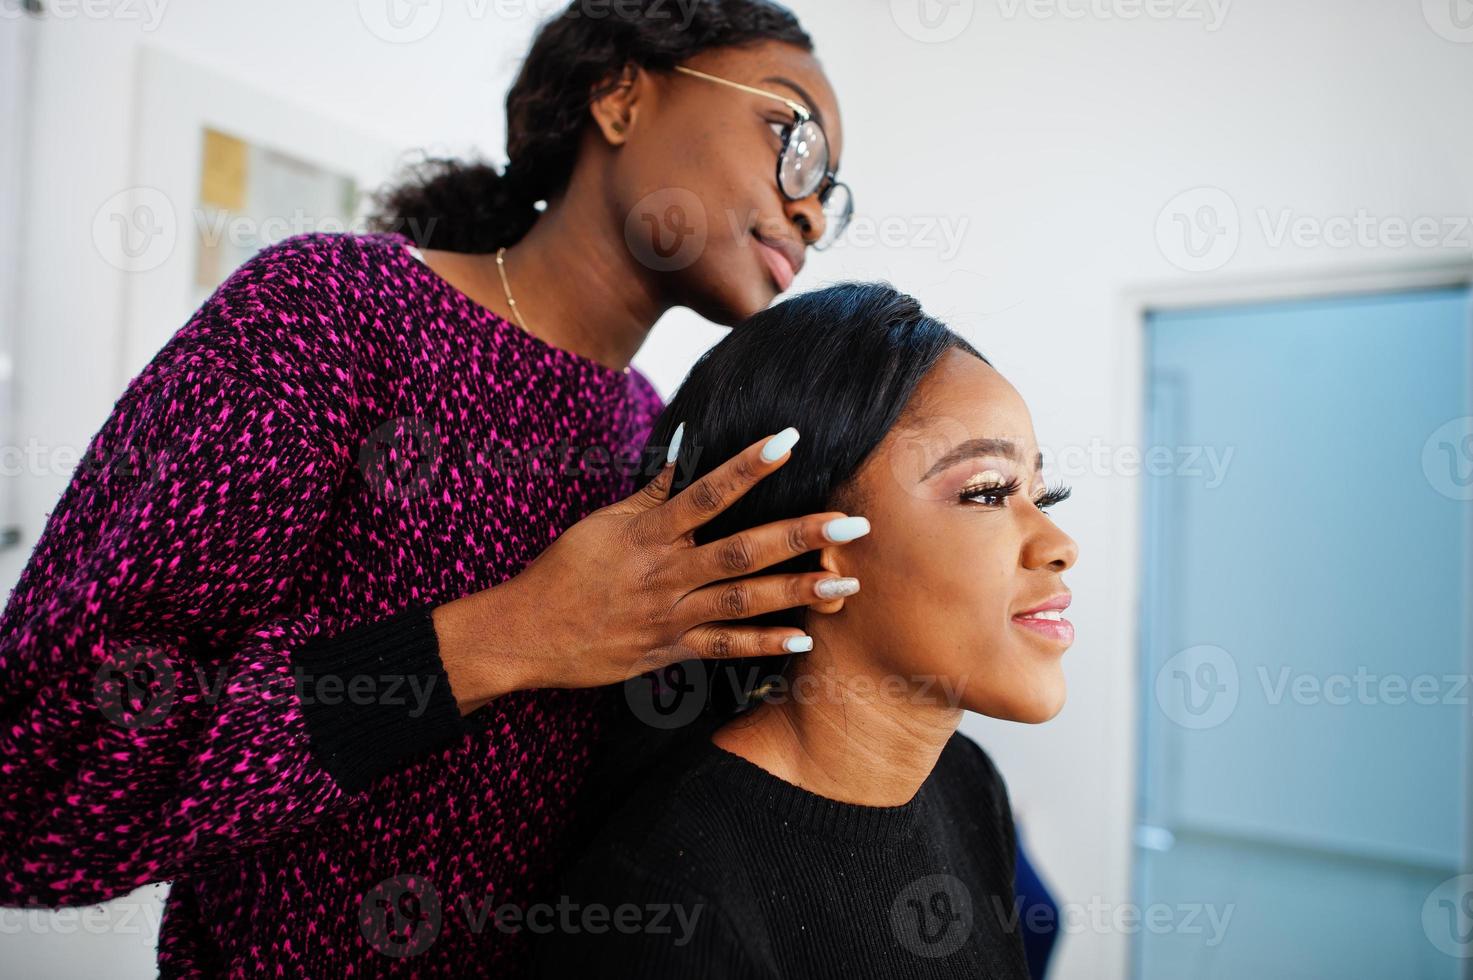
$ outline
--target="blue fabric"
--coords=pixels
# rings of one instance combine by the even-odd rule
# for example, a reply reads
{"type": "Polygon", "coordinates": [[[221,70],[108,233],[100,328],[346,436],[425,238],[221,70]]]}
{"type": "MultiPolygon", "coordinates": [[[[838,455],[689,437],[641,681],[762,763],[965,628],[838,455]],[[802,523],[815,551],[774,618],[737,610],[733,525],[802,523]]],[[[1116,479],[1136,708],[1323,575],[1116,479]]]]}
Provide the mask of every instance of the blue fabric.
{"type": "Polygon", "coordinates": [[[1031,863],[1024,847],[1020,826],[1015,834],[1017,843],[1014,890],[1018,900],[1019,918],[1028,970],[1032,980],[1043,980],[1057,937],[1060,923],[1059,907],[1031,863]]]}

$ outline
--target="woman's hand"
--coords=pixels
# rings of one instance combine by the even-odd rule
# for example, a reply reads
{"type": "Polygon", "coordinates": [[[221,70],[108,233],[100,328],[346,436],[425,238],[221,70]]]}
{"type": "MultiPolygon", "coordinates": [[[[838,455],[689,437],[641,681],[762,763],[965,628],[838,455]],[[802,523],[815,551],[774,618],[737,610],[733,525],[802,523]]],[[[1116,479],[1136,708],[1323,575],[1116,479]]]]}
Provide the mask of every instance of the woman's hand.
{"type": "Polygon", "coordinates": [[[822,612],[836,612],[859,584],[826,571],[760,576],[729,582],[809,551],[853,540],[869,530],[866,519],[830,512],[770,523],[703,545],[695,545],[692,534],[786,462],[797,431],[791,429],[751,446],[671,498],[673,463],[636,494],[596,511],[568,529],[518,575],[499,585],[432,610],[443,662],[463,714],[506,692],[537,688],[584,688],[616,683],[679,660],[775,655],[806,649],[797,628],[737,626],[726,621],[804,605],[822,612]],[[826,595],[817,591],[820,583],[839,583],[826,595]]]}

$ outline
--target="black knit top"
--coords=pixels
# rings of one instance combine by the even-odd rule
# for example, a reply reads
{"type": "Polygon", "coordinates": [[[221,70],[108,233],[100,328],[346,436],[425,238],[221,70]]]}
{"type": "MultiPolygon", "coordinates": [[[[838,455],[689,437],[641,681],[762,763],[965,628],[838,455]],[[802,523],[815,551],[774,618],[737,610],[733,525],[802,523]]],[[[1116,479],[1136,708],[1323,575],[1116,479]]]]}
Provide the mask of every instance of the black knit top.
{"type": "Polygon", "coordinates": [[[704,739],[695,740],[632,795],[563,878],[560,894],[527,929],[538,932],[538,967],[543,977],[740,978],[1027,978],[1013,892],[1015,837],[1005,784],[983,749],[958,732],[946,744],[937,765],[910,802],[896,807],[876,807],[841,803],[797,787],[704,739]]]}

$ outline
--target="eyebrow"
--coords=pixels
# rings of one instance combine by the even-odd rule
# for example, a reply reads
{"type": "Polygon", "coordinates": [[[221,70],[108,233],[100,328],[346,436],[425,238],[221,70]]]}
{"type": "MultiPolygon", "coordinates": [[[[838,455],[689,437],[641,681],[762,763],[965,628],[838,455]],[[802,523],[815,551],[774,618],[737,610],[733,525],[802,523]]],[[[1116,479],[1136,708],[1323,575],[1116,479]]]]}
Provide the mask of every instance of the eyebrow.
{"type": "Polygon", "coordinates": [[[823,115],[817,103],[805,89],[794,81],[782,76],[768,76],[762,81],[786,85],[798,94],[800,98],[822,128],[827,132],[827,126],[823,115]]]}
{"type": "MultiPolygon", "coordinates": [[[[979,438],[965,441],[944,454],[922,477],[921,482],[928,480],[938,473],[962,460],[982,456],[1004,456],[1022,464],[1023,460],[1015,443],[1005,439],[979,438]]],[[[1035,473],[1042,470],[1043,457],[1040,451],[1035,460],[1035,473]]]]}

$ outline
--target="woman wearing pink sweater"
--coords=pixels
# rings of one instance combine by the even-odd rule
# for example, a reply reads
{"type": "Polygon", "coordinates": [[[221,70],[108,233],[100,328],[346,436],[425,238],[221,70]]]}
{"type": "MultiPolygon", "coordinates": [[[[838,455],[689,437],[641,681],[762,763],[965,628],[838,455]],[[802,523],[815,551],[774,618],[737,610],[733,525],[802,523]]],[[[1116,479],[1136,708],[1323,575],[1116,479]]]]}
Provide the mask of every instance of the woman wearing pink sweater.
{"type": "Polygon", "coordinates": [[[663,312],[684,305],[721,324],[736,324],[788,288],[807,248],[839,233],[849,214],[847,190],[835,180],[842,138],[837,103],[805,33],[784,9],[756,1],[614,4],[594,18],[574,6],[542,28],[508,97],[508,170],[439,164],[387,197],[377,234],[297,236],[265,250],[234,273],[126,388],[61,498],[0,619],[0,903],[53,906],[97,903],[151,882],[172,881],[158,955],[165,976],[515,975],[526,967],[526,935],[497,927],[493,910],[541,895],[566,848],[611,685],[674,660],[803,650],[798,628],[731,628],[726,619],[799,605],[833,612],[858,585],[826,573],[763,575],[734,588],[726,580],[862,534],[862,522],[820,513],[697,547],[691,533],[778,466],[793,446],[790,434],[762,440],[673,497],[666,459],[639,453],[662,401],[629,362],[663,312]],[[631,497],[638,473],[660,475],[631,497]]]}

